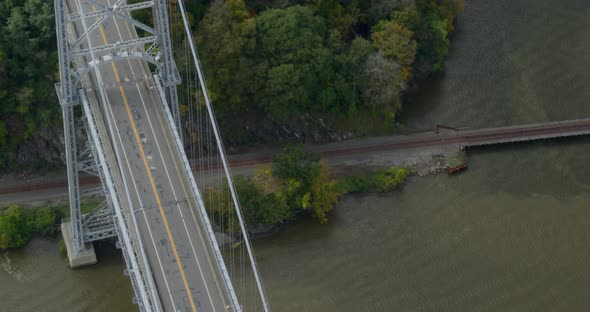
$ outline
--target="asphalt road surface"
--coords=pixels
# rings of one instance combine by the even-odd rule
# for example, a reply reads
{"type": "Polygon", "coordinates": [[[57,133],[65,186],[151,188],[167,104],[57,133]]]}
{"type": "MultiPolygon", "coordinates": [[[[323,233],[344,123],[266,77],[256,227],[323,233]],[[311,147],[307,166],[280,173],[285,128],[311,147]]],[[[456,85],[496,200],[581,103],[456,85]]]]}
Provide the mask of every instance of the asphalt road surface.
{"type": "MultiPolygon", "coordinates": [[[[119,151],[115,158],[130,192],[131,206],[137,217],[139,231],[159,295],[160,301],[165,311],[228,311],[231,303],[228,299],[228,292],[219,272],[210,241],[202,225],[188,179],[175,145],[172,132],[161,107],[160,98],[146,63],[137,59],[105,63],[99,67],[107,97],[107,103],[100,103],[104,121],[109,119],[114,123],[115,137],[109,138],[114,151],[119,151]]],[[[110,43],[137,38],[135,31],[121,20],[109,18],[90,36],[94,47],[110,43]]],[[[101,98],[98,94],[98,86],[95,82],[93,86],[95,98],[101,98]]],[[[70,0],[70,8],[77,7],[77,1],[70,0]]],[[[84,12],[92,12],[94,7],[84,7],[84,12]]],[[[119,194],[125,194],[125,189],[119,189],[119,194]]]]}

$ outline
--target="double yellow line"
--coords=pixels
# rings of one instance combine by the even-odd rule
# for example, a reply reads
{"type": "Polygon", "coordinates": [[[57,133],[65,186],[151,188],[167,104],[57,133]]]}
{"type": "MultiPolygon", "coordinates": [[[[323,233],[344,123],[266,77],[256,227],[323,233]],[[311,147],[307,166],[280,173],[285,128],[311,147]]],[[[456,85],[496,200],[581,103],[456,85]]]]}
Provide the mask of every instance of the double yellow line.
{"type": "MultiPolygon", "coordinates": [[[[132,114],[127,97],[121,83],[118,71],[113,60],[111,64],[126,110],[129,119],[133,130],[135,140],[139,148],[141,157],[156,201],[161,216],[163,220],[165,229],[172,248],[185,290],[188,296],[191,306],[193,312],[197,312],[193,297],[189,287],[181,261],[179,257],[176,245],[171,233],[170,227],[162,206],[161,200],[148,164],[142,144],[132,114]]],[[[99,31],[104,44],[108,44],[104,31],[102,26],[99,26],[99,31]]]]}

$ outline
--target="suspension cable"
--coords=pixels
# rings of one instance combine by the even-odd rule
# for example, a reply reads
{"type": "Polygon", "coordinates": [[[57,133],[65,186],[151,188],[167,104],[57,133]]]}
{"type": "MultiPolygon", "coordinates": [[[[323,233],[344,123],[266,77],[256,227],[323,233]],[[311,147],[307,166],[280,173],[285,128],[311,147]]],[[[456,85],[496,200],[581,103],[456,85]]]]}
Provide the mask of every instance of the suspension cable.
{"type": "Polygon", "coordinates": [[[215,136],[217,146],[223,167],[228,183],[229,189],[237,216],[253,271],[260,297],[263,305],[264,311],[269,312],[270,310],[257,266],[255,258],[240,208],[238,199],[232,177],[226,157],[223,145],[216,122],[204,78],[203,72],[201,67],[192,35],[192,32],[187,17],[183,0],[178,0],[188,42],[190,46],[192,56],[199,80],[213,132],[215,136]]]}

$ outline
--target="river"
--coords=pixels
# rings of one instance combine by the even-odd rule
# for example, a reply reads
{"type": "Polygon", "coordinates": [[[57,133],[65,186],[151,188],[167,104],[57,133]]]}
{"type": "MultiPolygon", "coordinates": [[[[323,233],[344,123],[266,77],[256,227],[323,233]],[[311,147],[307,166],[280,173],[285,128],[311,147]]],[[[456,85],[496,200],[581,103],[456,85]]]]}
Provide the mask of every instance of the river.
{"type": "MultiPolygon", "coordinates": [[[[310,219],[290,225],[277,234],[253,242],[271,305],[275,311],[583,311],[590,305],[590,233],[587,229],[590,224],[590,138],[564,140],[469,150],[470,169],[456,176],[441,175],[423,178],[412,178],[401,190],[385,195],[370,194],[345,198],[324,226],[310,219]]],[[[408,130],[432,129],[435,124],[472,128],[590,117],[590,3],[586,0],[467,0],[465,12],[459,19],[444,75],[424,84],[417,94],[410,95],[402,121],[408,130]]],[[[109,246],[98,246],[99,264],[85,269],[70,271],[58,250],[58,239],[36,239],[23,250],[0,253],[0,311],[125,311],[137,309],[130,301],[131,290],[118,252],[109,246]]]]}

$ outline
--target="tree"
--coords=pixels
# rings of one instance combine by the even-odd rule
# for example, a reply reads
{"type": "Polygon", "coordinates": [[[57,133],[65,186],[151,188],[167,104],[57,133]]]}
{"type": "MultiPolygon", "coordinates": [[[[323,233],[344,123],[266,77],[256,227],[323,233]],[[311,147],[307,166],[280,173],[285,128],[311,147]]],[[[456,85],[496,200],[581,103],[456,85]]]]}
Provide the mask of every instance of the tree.
{"type": "Polygon", "coordinates": [[[315,172],[311,182],[310,191],[304,195],[309,197],[308,205],[303,206],[304,209],[311,209],[313,216],[321,222],[319,223],[326,223],[328,220],[327,215],[333,208],[338,201],[338,193],[335,188],[335,182],[329,179],[328,168],[325,162],[320,162],[320,170],[315,172]]]}
{"type": "Polygon", "coordinates": [[[447,55],[450,43],[448,39],[448,33],[447,24],[441,15],[440,7],[438,6],[436,1],[430,0],[417,0],[417,7],[420,17],[420,21],[416,28],[415,34],[418,44],[417,55],[417,59],[420,66],[435,72],[442,70],[442,64],[445,57],[447,55]]]}
{"type": "Polygon", "coordinates": [[[267,73],[267,77],[264,90],[265,96],[263,103],[263,109],[271,116],[280,120],[286,120],[290,117],[296,115],[305,106],[301,102],[302,99],[310,98],[309,90],[304,87],[304,72],[292,64],[280,64],[269,69],[267,73]]]}
{"type": "Polygon", "coordinates": [[[314,15],[310,9],[302,6],[294,6],[283,10],[279,9],[270,9],[262,12],[256,21],[257,49],[259,58],[267,64],[266,71],[261,77],[265,80],[260,102],[261,107],[272,118],[284,121],[300,112],[314,107],[314,101],[333,76],[332,65],[330,61],[330,52],[325,43],[327,34],[323,18],[314,15]]]}
{"type": "Polygon", "coordinates": [[[215,1],[209,9],[200,24],[197,40],[203,60],[203,65],[207,72],[207,77],[210,83],[210,91],[213,101],[218,104],[221,113],[240,112],[248,110],[248,105],[255,102],[252,96],[255,87],[250,83],[254,81],[253,65],[249,55],[254,53],[248,49],[254,49],[255,20],[249,17],[243,0],[234,0],[230,1],[215,1]]]}
{"type": "Polygon", "coordinates": [[[17,248],[25,245],[31,237],[32,231],[27,226],[27,218],[22,209],[14,205],[10,205],[5,211],[0,213],[0,249],[17,248]]]}
{"type": "Polygon", "coordinates": [[[58,217],[56,210],[50,207],[46,207],[42,208],[38,208],[34,210],[29,212],[27,216],[27,228],[34,233],[38,233],[45,236],[54,234],[56,230],[55,223],[56,225],[58,217]]]}
{"type": "Polygon", "coordinates": [[[373,177],[371,188],[378,192],[387,192],[392,190],[404,182],[409,174],[407,169],[399,167],[393,167],[386,169],[379,172],[373,177]]]}
{"type": "Polygon", "coordinates": [[[361,80],[363,66],[368,56],[373,50],[370,42],[361,37],[357,37],[349,44],[342,40],[340,34],[336,31],[332,31],[328,39],[327,46],[332,55],[332,62],[333,70],[331,78],[327,80],[325,84],[316,99],[316,111],[323,112],[328,112],[333,116],[340,116],[347,115],[352,118],[357,112],[362,103],[361,94],[362,89],[359,85],[361,80]]]}
{"type": "Polygon", "coordinates": [[[294,179],[308,185],[311,180],[313,172],[319,168],[319,154],[311,153],[305,151],[302,145],[289,145],[283,149],[281,153],[274,156],[272,163],[272,175],[284,181],[291,179],[294,179]]]}
{"type": "Polygon", "coordinates": [[[343,38],[347,39],[351,37],[354,31],[354,28],[357,24],[360,18],[360,12],[357,1],[347,1],[345,5],[339,0],[311,0],[309,1],[305,1],[318,15],[323,17],[326,21],[328,28],[339,33],[343,38]]]}
{"type": "Polygon", "coordinates": [[[401,79],[406,82],[411,77],[412,67],[411,67],[416,55],[417,44],[413,37],[414,33],[402,25],[395,21],[382,21],[373,28],[373,32],[371,37],[373,41],[373,46],[377,49],[383,51],[383,57],[391,58],[401,65],[401,79]]]}
{"type": "Polygon", "coordinates": [[[444,19],[447,26],[447,32],[449,33],[454,30],[454,23],[455,19],[464,9],[464,0],[439,0],[439,4],[441,15],[444,19]]]}
{"type": "Polygon", "coordinates": [[[277,224],[294,219],[295,213],[289,207],[285,201],[281,200],[283,198],[274,193],[265,193],[261,186],[257,184],[249,178],[238,174],[234,179],[236,190],[239,196],[241,206],[246,222],[250,226],[260,224],[277,224]]]}
{"type": "Polygon", "coordinates": [[[371,20],[371,24],[374,24],[389,17],[391,13],[395,10],[397,10],[412,6],[413,6],[416,0],[370,0],[370,6],[368,9],[368,14],[371,20]]]}
{"type": "Polygon", "coordinates": [[[31,135],[36,134],[39,128],[59,125],[61,119],[60,110],[54,90],[54,85],[57,75],[57,50],[56,46],[53,9],[52,2],[40,0],[21,0],[17,1],[3,1],[0,5],[0,31],[3,35],[0,39],[0,104],[0,122],[7,133],[0,136],[0,169],[7,165],[12,156],[12,152],[18,144],[22,144],[31,135]]]}
{"type": "Polygon", "coordinates": [[[390,115],[393,117],[401,108],[401,103],[400,94],[404,87],[404,83],[401,77],[401,66],[393,60],[388,59],[383,56],[383,52],[379,51],[370,55],[365,65],[364,74],[364,96],[366,104],[371,108],[374,114],[390,115]]]}
{"type": "Polygon", "coordinates": [[[337,203],[338,193],[335,188],[334,181],[329,179],[328,169],[325,163],[320,162],[318,155],[304,151],[302,146],[288,146],[278,155],[273,158],[272,172],[273,176],[277,177],[282,184],[285,191],[281,194],[294,211],[309,211],[317,219],[322,223],[327,222],[327,214],[334,206],[337,203]]]}
{"type": "Polygon", "coordinates": [[[55,233],[55,225],[57,221],[57,214],[56,210],[50,207],[40,208],[33,210],[25,210],[18,206],[14,205],[9,205],[4,211],[0,211],[0,249],[16,248],[24,246],[30,239],[33,234],[50,235],[55,233]]]}

